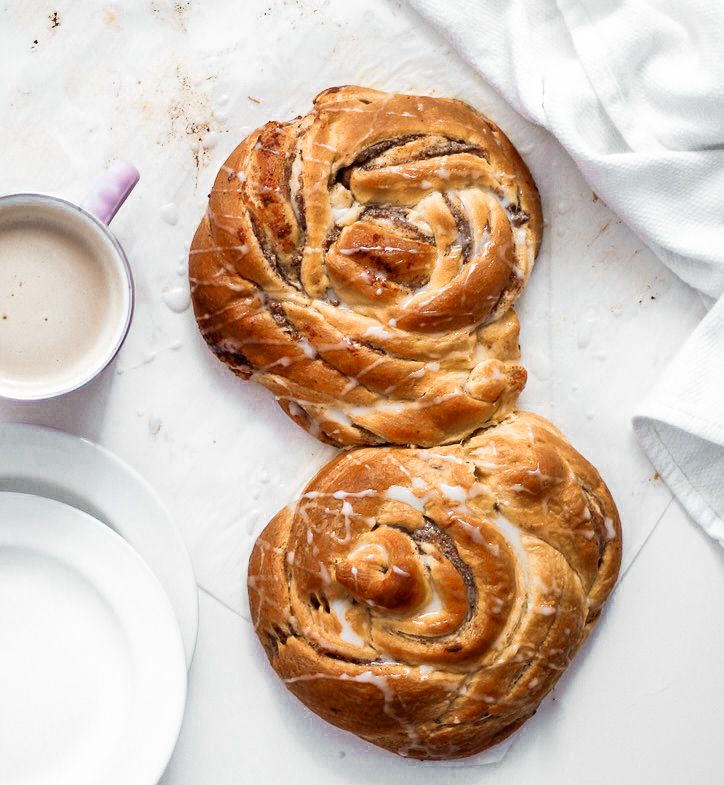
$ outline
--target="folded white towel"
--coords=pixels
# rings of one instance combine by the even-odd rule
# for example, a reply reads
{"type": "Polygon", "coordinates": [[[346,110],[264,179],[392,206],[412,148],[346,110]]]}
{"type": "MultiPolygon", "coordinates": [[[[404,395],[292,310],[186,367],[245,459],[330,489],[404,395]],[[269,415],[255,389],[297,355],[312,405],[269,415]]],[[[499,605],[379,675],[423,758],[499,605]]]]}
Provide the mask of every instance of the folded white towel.
{"type": "MultiPolygon", "coordinates": [[[[462,55],[526,117],[550,130],[571,155],[594,190],[680,278],[710,297],[719,298],[724,294],[724,4],[719,0],[488,0],[407,0],[436,26],[462,55]]],[[[650,459],[692,517],[724,545],[724,298],[690,338],[634,420],[635,430],[650,459]]]]}
{"type": "Polygon", "coordinates": [[[688,512],[710,535],[724,546],[724,298],[723,296],[695,331],[669,367],[650,398],[644,403],[634,421],[637,435],[657,469],[688,512]]]}

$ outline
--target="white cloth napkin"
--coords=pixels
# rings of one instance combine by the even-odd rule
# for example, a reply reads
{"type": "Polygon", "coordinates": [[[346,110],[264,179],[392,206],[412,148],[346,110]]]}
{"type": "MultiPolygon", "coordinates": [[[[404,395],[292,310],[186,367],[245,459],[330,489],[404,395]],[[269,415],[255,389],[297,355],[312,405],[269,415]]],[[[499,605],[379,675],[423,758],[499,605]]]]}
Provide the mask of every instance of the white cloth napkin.
{"type": "Polygon", "coordinates": [[[656,467],[692,518],[724,546],[724,297],[722,297],[695,331],[667,370],[649,399],[644,404],[633,421],[638,437],[656,467]]]}
{"type": "MultiPolygon", "coordinates": [[[[522,114],[551,131],[568,151],[593,189],[679,277],[709,297],[721,298],[724,291],[724,5],[721,0],[439,0],[408,0],[522,114]]],[[[634,428],[648,456],[690,515],[712,536],[724,545],[724,302],[722,298],[696,330],[634,418],[634,428]]]]}

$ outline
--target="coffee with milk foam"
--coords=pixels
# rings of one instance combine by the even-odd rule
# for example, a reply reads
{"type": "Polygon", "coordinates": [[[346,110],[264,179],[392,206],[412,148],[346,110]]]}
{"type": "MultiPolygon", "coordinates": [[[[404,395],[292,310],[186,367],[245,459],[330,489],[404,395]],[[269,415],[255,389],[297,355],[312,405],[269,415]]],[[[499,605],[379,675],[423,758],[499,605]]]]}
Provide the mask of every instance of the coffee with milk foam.
{"type": "Polygon", "coordinates": [[[117,260],[115,248],[101,228],[68,205],[37,203],[8,203],[0,207],[0,388],[5,394],[22,396],[69,389],[88,378],[107,358],[119,339],[128,307],[128,283],[117,260]]]}

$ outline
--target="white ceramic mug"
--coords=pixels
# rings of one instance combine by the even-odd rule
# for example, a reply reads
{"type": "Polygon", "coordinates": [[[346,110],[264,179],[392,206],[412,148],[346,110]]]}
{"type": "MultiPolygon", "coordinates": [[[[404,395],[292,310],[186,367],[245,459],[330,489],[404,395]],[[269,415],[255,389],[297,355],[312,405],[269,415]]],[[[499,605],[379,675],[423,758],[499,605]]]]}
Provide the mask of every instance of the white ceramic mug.
{"type": "Polygon", "coordinates": [[[107,171],[80,206],[57,197],[32,193],[0,196],[0,397],[24,401],[49,399],[78,389],[97,377],[114,359],[127,335],[133,313],[134,293],[132,273],[123,249],[107,225],[139,179],[138,171],[127,162],[117,161],[107,171]]]}

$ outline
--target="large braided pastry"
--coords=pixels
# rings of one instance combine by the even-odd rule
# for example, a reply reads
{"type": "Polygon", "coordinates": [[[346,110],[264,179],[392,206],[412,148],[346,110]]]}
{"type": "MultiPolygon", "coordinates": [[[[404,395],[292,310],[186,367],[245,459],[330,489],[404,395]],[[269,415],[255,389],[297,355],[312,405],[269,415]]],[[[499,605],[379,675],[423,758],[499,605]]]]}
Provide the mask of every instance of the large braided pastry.
{"type": "Polygon", "coordinates": [[[227,159],[212,188],[207,212],[196,233],[190,253],[190,275],[194,307],[200,329],[215,354],[242,378],[253,379],[270,388],[286,413],[320,439],[338,445],[411,444],[429,446],[454,442],[510,413],[525,382],[525,370],[519,365],[518,320],[511,307],[526,283],[540,245],[542,222],[538,193],[525,164],[499,127],[459,100],[389,94],[357,87],[332,88],[318,96],[310,113],[289,123],[271,122],[248,136],[227,159]]]}
{"type": "Polygon", "coordinates": [[[621,557],[620,523],[612,498],[596,470],[544,419],[522,411],[458,444],[430,449],[382,447],[342,453],[314,477],[295,506],[278,513],[259,538],[251,556],[248,582],[253,623],[274,669],[298,698],[329,722],[399,754],[426,759],[456,758],[481,751],[508,736],[536,711],[591,630],[616,579],[621,557]]]}
{"type": "Polygon", "coordinates": [[[618,575],[622,535],[617,510],[599,474],[546,420],[514,409],[527,375],[519,362],[518,321],[512,306],[528,280],[540,244],[542,223],[539,195],[525,165],[502,131],[460,100],[385,94],[355,86],[322,92],[308,115],[286,123],[269,123],[244,140],[221,168],[190,251],[190,275],[196,319],[209,346],[236,374],[269,387],[288,416],[325,442],[362,448],[341,454],[318,473],[296,504],[281,511],[258,538],[249,563],[248,587],[254,626],[274,669],[298,698],[325,719],[397,754],[427,759],[459,758],[486,749],[508,736],[536,711],[593,627],[618,575]]]}

